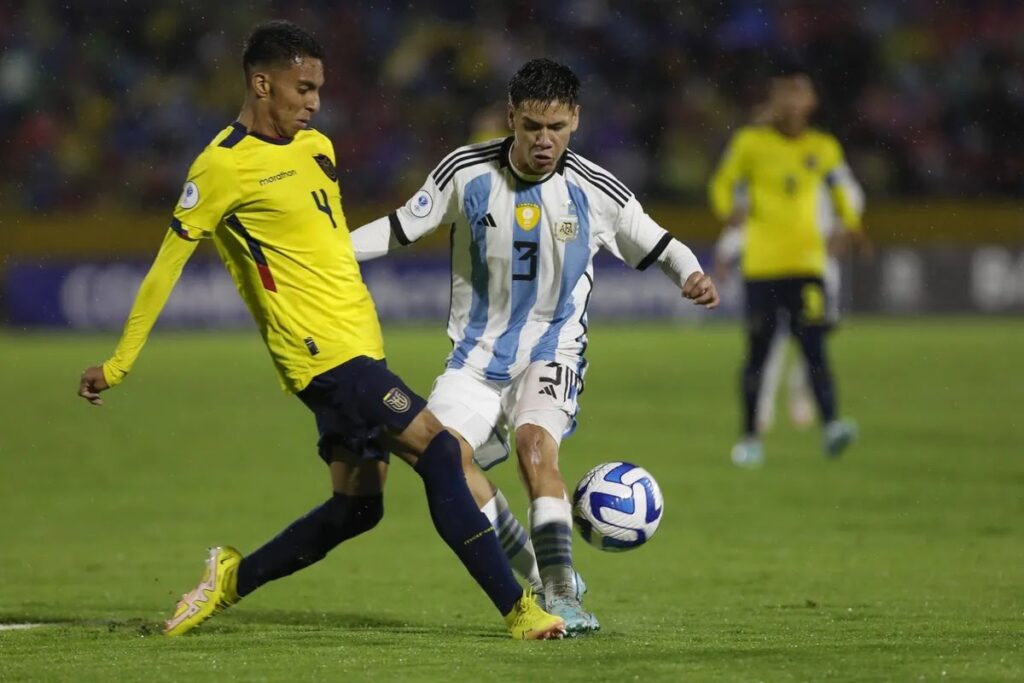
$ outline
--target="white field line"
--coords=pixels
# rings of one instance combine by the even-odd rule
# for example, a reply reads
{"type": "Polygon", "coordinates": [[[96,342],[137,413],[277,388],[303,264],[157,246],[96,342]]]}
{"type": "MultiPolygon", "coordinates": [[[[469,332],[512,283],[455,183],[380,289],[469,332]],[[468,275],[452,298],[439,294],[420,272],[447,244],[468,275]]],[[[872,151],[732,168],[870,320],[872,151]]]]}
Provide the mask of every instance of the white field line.
{"type": "Polygon", "coordinates": [[[52,624],[40,623],[0,623],[0,631],[7,631],[26,630],[50,625],[52,624]]]}

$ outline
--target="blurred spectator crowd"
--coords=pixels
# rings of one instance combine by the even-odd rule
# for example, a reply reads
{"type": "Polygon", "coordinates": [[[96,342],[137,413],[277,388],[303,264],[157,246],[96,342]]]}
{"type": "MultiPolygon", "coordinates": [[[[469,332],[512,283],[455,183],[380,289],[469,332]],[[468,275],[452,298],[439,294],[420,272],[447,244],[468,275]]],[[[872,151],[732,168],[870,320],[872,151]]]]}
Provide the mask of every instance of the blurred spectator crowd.
{"type": "Polygon", "coordinates": [[[1020,196],[1024,187],[1024,6],[1020,0],[893,0],[756,2],[743,0],[711,2],[580,0],[441,0],[433,2],[292,0],[239,2],[111,0],[0,0],[0,189],[3,207],[39,211],[97,207],[169,207],[177,199],[187,166],[212,136],[235,117],[241,99],[240,44],[251,24],[273,16],[291,19],[318,35],[328,51],[322,109],[313,124],[334,140],[345,195],[352,201],[403,201],[447,151],[465,142],[504,134],[502,105],[508,78],[526,59],[546,55],[573,66],[583,82],[581,126],[572,147],[606,166],[641,196],[703,203],[705,183],[731,131],[748,121],[774,59],[796,55],[809,67],[823,96],[817,123],[838,135],[858,176],[873,197],[931,197],[1020,196]]]}

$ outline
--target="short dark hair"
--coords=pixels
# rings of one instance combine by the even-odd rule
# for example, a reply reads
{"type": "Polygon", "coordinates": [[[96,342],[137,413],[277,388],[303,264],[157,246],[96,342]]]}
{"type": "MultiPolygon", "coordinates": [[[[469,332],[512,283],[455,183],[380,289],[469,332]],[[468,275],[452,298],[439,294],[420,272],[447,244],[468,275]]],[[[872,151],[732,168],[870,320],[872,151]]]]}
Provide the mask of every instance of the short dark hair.
{"type": "Polygon", "coordinates": [[[525,63],[512,77],[508,86],[508,95],[510,103],[515,107],[526,101],[534,101],[546,103],[558,101],[571,106],[577,105],[580,88],[580,80],[570,68],[546,58],[538,58],[525,63]]]}
{"type": "Polygon", "coordinates": [[[242,58],[243,69],[247,75],[253,66],[259,64],[267,65],[284,62],[289,62],[302,57],[310,57],[323,60],[324,51],[319,42],[308,33],[293,23],[283,20],[272,20],[256,25],[245,40],[242,58]]]}

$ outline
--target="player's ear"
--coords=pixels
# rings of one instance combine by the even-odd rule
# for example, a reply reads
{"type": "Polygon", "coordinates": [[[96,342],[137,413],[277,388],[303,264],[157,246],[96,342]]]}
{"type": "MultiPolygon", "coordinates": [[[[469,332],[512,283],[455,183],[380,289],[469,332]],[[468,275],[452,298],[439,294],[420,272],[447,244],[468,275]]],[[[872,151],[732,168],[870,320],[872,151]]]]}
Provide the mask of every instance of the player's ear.
{"type": "Polygon", "coordinates": [[[510,100],[507,104],[507,122],[509,129],[514,131],[515,127],[514,120],[514,108],[510,100]]]}
{"type": "Polygon", "coordinates": [[[270,81],[268,75],[264,72],[253,72],[250,76],[249,85],[258,98],[265,98],[269,96],[270,92],[270,81]]]}
{"type": "Polygon", "coordinates": [[[574,132],[578,129],[579,123],[579,116],[581,107],[577,103],[574,107],[571,120],[570,128],[570,132],[574,132]]]}

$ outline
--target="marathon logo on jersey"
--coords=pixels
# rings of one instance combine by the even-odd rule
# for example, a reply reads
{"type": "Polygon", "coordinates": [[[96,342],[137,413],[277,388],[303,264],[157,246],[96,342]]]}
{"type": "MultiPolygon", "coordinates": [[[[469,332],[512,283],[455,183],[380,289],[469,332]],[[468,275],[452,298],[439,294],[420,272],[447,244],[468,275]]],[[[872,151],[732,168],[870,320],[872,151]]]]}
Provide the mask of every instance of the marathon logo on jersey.
{"type": "Polygon", "coordinates": [[[263,186],[274,183],[280,180],[297,175],[297,171],[293,169],[291,170],[283,171],[274,175],[259,180],[259,185],[263,186]]]}
{"type": "Polygon", "coordinates": [[[426,217],[431,212],[432,206],[432,199],[429,193],[425,190],[421,190],[408,202],[408,208],[411,213],[418,218],[426,217]]]}
{"type": "Polygon", "coordinates": [[[400,389],[396,387],[388,391],[383,398],[383,402],[388,408],[397,413],[403,413],[409,410],[411,406],[411,399],[400,389]]]}
{"type": "Polygon", "coordinates": [[[200,194],[197,185],[192,181],[187,181],[183,188],[179,203],[180,207],[184,209],[190,209],[196,206],[199,202],[200,194]]]}
{"type": "Polygon", "coordinates": [[[533,203],[516,204],[515,211],[516,221],[523,230],[529,231],[535,228],[539,222],[541,215],[541,207],[533,203]]]}
{"type": "Polygon", "coordinates": [[[327,176],[332,182],[338,182],[338,177],[336,169],[330,158],[324,154],[318,154],[313,156],[313,158],[327,176]]]}
{"type": "Polygon", "coordinates": [[[554,235],[558,241],[566,242],[574,240],[577,237],[579,224],[578,217],[575,206],[571,200],[567,204],[567,214],[561,217],[556,221],[554,235]]]}

